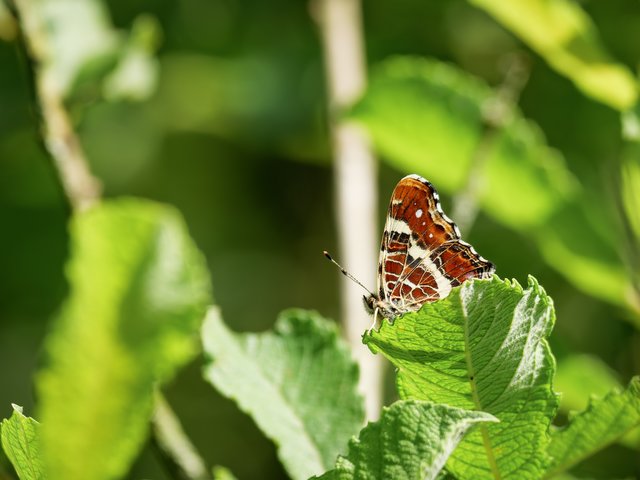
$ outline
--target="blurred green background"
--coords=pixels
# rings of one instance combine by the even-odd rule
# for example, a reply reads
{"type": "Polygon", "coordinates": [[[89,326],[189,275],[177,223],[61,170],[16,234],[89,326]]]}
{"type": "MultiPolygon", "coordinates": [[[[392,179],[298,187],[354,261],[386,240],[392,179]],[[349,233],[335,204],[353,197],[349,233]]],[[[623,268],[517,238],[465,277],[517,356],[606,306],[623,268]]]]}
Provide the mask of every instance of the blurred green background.
{"type": "MultiPolygon", "coordinates": [[[[337,251],[330,144],[328,139],[325,76],[319,33],[309,2],[232,0],[128,1],[108,1],[109,16],[115,27],[127,32],[142,12],[156,17],[158,75],[151,97],[135,102],[117,98],[105,100],[90,86],[76,90],[70,109],[94,172],[103,182],[105,196],[135,195],[169,203],[179,208],[210,266],[215,296],[227,323],[238,332],[269,329],[279,311],[294,306],[317,310],[326,316],[339,319],[338,274],[321,256],[322,249],[337,251]]],[[[0,24],[0,361],[0,407],[5,418],[12,402],[34,411],[32,377],[38,365],[42,339],[67,290],[62,268],[68,252],[66,224],[70,212],[41,141],[29,62],[5,13],[0,24]]],[[[586,194],[586,220],[600,221],[597,213],[616,202],[615,182],[626,147],[622,141],[620,113],[588,97],[486,13],[464,1],[370,0],[363,7],[367,62],[373,65],[395,54],[412,54],[446,61],[496,87],[504,80],[504,59],[515,53],[526,58],[530,75],[518,102],[524,116],[538,123],[552,149],[557,149],[586,194]]],[[[560,365],[580,353],[600,358],[603,377],[623,384],[640,369],[639,312],[576,287],[561,271],[575,266],[558,255],[553,269],[542,255],[533,229],[511,229],[482,212],[466,239],[497,266],[498,275],[525,283],[527,274],[534,275],[554,299],[558,317],[551,345],[560,365]]],[[[179,374],[166,393],[186,430],[209,463],[228,466],[239,478],[285,478],[272,445],[238,409],[201,380],[199,359],[179,374]]],[[[634,0],[580,2],[595,24],[611,56],[634,71],[640,58],[640,4],[634,0]]],[[[576,470],[594,478],[631,478],[640,472],[637,447],[615,445],[576,470]]],[[[397,169],[382,155],[379,174],[380,226],[394,182],[411,171],[397,169]]],[[[131,478],[167,478],[151,446],[146,447],[131,473],[131,478]]],[[[614,240],[601,251],[618,250],[619,261],[634,269],[634,264],[624,259],[629,241],[622,230],[605,232],[614,240]]],[[[443,195],[444,211],[451,211],[451,196],[443,195]]],[[[597,259],[601,246],[591,243],[597,259]]],[[[570,236],[573,224],[563,222],[570,236]]]]}

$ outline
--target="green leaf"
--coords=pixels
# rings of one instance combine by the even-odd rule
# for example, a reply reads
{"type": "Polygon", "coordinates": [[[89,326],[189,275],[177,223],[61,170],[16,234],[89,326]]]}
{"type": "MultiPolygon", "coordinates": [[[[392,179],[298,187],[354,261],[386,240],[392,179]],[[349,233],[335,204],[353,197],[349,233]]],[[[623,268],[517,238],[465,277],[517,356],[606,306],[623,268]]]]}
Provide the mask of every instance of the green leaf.
{"type": "Polygon", "coordinates": [[[478,79],[442,62],[415,57],[396,57],[374,66],[365,98],[354,108],[351,116],[365,125],[371,134],[378,150],[401,170],[428,173],[428,178],[445,191],[452,191],[460,188],[465,184],[473,153],[481,137],[483,123],[482,106],[491,96],[491,90],[478,79]]]}
{"type": "Polygon", "coordinates": [[[298,310],[286,311],[280,315],[272,332],[261,334],[236,334],[227,329],[216,310],[211,309],[202,332],[205,352],[211,359],[203,375],[223,394],[235,400],[241,409],[251,415],[263,432],[277,444],[279,458],[292,478],[300,479],[324,472],[333,466],[336,456],[346,448],[349,438],[357,433],[364,419],[363,401],[356,390],[358,372],[347,346],[339,337],[335,326],[315,313],[298,310]]]}
{"type": "Polygon", "coordinates": [[[66,269],[70,285],[70,294],[46,341],[48,363],[39,373],[37,379],[44,458],[48,476],[52,479],[86,478],[91,479],[116,478],[124,473],[144,440],[152,410],[154,386],[168,380],[178,368],[194,357],[198,350],[198,331],[207,306],[211,301],[209,278],[203,258],[189,237],[181,216],[172,208],[143,200],[128,199],[106,202],[74,216],[70,226],[72,255],[66,269]]]}
{"type": "Polygon", "coordinates": [[[0,2],[0,40],[8,42],[13,41],[17,35],[17,23],[15,18],[9,9],[7,4],[4,2],[0,2]]]}
{"type": "Polygon", "coordinates": [[[45,478],[41,462],[40,449],[40,425],[37,421],[22,414],[22,407],[16,405],[12,405],[14,410],[12,416],[8,419],[4,419],[0,425],[0,435],[2,447],[21,480],[39,480],[45,478]]]}
{"type": "Polygon", "coordinates": [[[383,353],[398,369],[397,383],[401,398],[425,400],[470,410],[485,411],[499,419],[500,423],[481,427],[467,436],[450,458],[446,468],[458,478],[515,478],[519,479],[540,478],[546,464],[547,431],[557,409],[558,401],[550,386],[554,371],[554,361],[547,342],[555,317],[552,301],[531,276],[526,291],[516,282],[503,281],[495,277],[489,281],[470,281],[453,289],[448,297],[438,302],[425,304],[420,311],[397,318],[393,326],[385,321],[378,332],[372,331],[363,338],[373,351],[383,353]]]}
{"type": "MultiPolygon", "coordinates": [[[[555,389],[560,393],[560,410],[567,414],[587,408],[590,397],[602,397],[613,390],[621,390],[622,386],[618,380],[616,372],[607,366],[603,361],[596,357],[588,355],[571,355],[559,361],[554,382],[555,389]]],[[[629,448],[640,450],[640,428],[636,428],[621,438],[619,443],[629,448]]]]}
{"type": "Polygon", "coordinates": [[[560,394],[560,409],[565,412],[576,410],[586,409],[590,395],[603,396],[611,390],[619,388],[620,384],[616,377],[616,373],[598,358],[590,355],[578,354],[569,356],[558,361],[557,371],[554,381],[554,387],[560,394]]]}
{"type": "Polygon", "coordinates": [[[39,63],[45,84],[57,94],[67,96],[76,82],[90,70],[101,69],[108,64],[113,64],[121,39],[119,33],[112,28],[107,9],[101,0],[33,0],[19,2],[20,16],[24,21],[23,28],[27,31],[31,49],[39,63]]]}
{"type": "Polygon", "coordinates": [[[480,206],[495,219],[512,228],[521,229],[542,224],[573,192],[576,183],[564,165],[561,155],[548,147],[542,131],[533,123],[524,119],[519,111],[513,107],[510,119],[489,137],[485,137],[483,112],[494,96],[492,90],[478,79],[450,65],[417,57],[399,57],[383,62],[374,69],[366,95],[350,115],[365,126],[372,136],[376,147],[392,165],[404,171],[420,173],[433,182],[441,190],[451,193],[465,186],[470,173],[472,159],[482,151],[483,159],[478,161],[478,171],[473,174],[478,180],[478,194],[480,206]]]}
{"type": "Polygon", "coordinates": [[[632,73],[624,65],[613,62],[601,42],[595,25],[577,2],[569,0],[520,0],[512,2],[506,2],[502,0],[470,0],[471,3],[486,11],[504,26],[509,29],[540,55],[557,71],[571,80],[585,94],[618,110],[626,110],[635,104],[638,96],[637,83],[632,73]]]}
{"type": "Polygon", "coordinates": [[[129,40],[122,50],[122,56],[116,68],[105,78],[104,87],[105,96],[111,100],[118,100],[125,99],[139,101],[149,98],[155,91],[159,73],[159,62],[154,56],[158,46],[161,29],[157,20],[153,17],[144,14],[137,17],[133,25],[129,40]]]}
{"type": "Polygon", "coordinates": [[[593,296],[621,306],[628,306],[630,302],[631,285],[628,270],[620,256],[619,230],[613,216],[587,192],[581,192],[572,201],[562,205],[536,233],[535,237],[540,250],[547,263],[555,269],[582,291],[593,296]]]}
{"type": "Polygon", "coordinates": [[[483,210],[503,224],[513,229],[529,231],[533,228],[546,223],[558,207],[574,196],[577,189],[577,183],[565,165],[563,157],[559,152],[548,147],[542,130],[534,123],[521,117],[521,113],[514,109],[515,114],[496,134],[489,144],[487,155],[476,174],[481,178],[481,186],[479,194],[479,203],[483,210]]]}
{"type": "Polygon", "coordinates": [[[628,141],[625,145],[622,156],[621,185],[621,203],[627,237],[626,259],[625,263],[628,267],[633,283],[633,287],[629,293],[629,302],[635,310],[636,325],[640,328],[640,119],[637,111],[635,113],[638,131],[633,141],[628,141]]]}
{"type": "Polygon", "coordinates": [[[634,377],[625,391],[615,390],[600,400],[592,400],[586,410],[570,419],[569,425],[552,433],[551,440],[548,446],[548,451],[552,461],[547,473],[548,477],[567,470],[580,461],[607,446],[621,437],[632,429],[640,425],[640,377],[634,377]]]}
{"type": "Polygon", "coordinates": [[[383,410],[380,420],[369,424],[360,432],[359,437],[350,442],[348,455],[338,458],[335,469],[326,473],[319,478],[326,480],[375,479],[435,479],[441,471],[447,459],[454,450],[468,429],[481,422],[497,422],[497,418],[483,412],[470,411],[421,401],[410,400],[397,402],[383,410]]]}
{"type": "Polygon", "coordinates": [[[233,474],[228,468],[220,466],[216,466],[212,469],[213,479],[216,480],[236,480],[236,478],[233,474]]]}
{"type": "Polygon", "coordinates": [[[634,145],[635,148],[629,148],[630,151],[625,155],[622,172],[622,196],[624,211],[627,218],[632,233],[636,239],[640,239],[640,143],[634,145]]]}

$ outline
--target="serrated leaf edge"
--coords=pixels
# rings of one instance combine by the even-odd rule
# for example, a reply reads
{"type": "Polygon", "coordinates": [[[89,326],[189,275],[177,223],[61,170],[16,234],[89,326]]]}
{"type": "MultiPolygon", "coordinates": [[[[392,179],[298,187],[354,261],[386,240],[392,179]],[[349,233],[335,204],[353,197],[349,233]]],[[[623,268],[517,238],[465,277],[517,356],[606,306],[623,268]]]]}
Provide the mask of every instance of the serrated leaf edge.
{"type": "MultiPolygon", "coordinates": [[[[0,435],[0,442],[4,450],[6,450],[3,439],[2,431],[5,427],[5,424],[8,424],[13,416],[16,416],[18,432],[20,436],[19,440],[24,450],[27,463],[26,468],[29,471],[31,478],[39,478],[39,468],[36,468],[33,463],[33,455],[30,449],[30,444],[26,436],[26,432],[24,426],[24,421],[32,421],[37,425],[41,424],[36,420],[23,414],[23,407],[16,404],[12,403],[13,413],[11,418],[7,418],[0,422],[0,435]]],[[[25,465],[15,466],[16,470],[22,469],[25,465]]],[[[14,450],[13,445],[10,449],[14,450]]]]}
{"type": "MultiPolygon", "coordinates": [[[[627,389],[623,390],[619,388],[614,388],[604,396],[600,398],[591,396],[587,406],[583,411],[575,412],[571,420],[572,423],[575,419],[587,414],[594,410],[597,406],[607,401],[612,397],[622,395],[628,391],[640,400],[640,376],[634,376],[629,383],[627,389]]],[[[601,444],[597,449],[586,452],[581,456],[577,457],[569,463],[554,466],[546,472],[543,478],[546,479],[566,471],[597,452],[616,442],[619,439],[632,430],[640,426],[640,420],[637,423],[631,426],[609,441],[601,444]]],[[[563,427],[557,428],[556,433],[566,430],[572,425],[569,423],[563,427]]]]}

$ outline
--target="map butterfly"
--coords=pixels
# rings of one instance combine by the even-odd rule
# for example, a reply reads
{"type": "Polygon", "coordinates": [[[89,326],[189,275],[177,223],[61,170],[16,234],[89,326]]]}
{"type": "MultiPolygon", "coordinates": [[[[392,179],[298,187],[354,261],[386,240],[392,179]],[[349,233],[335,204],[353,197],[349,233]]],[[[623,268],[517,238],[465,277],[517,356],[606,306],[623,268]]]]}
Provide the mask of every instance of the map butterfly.
{"type": "MultiPolygon", "coordinates": [[[[456,225],[442,210],[437,192],[431,183],[414,173],[401,179],[392,193],[381,244],[377,280],[377,293],[370,292],[364,299],[367,310],[374,315],[374,326],[378,314],[392,321],[396,317],[405,313],[418,310],[424,303],[436,301],[447,296],[453,287],[473,278],[490,278],[495,270],[493,265],[478,254],[471,245],[463,241],[456,225]]],[[[334,261],[328,253],[324,255],[339,267],[343,273],[367,290],[361,283],[334,261]]]]}

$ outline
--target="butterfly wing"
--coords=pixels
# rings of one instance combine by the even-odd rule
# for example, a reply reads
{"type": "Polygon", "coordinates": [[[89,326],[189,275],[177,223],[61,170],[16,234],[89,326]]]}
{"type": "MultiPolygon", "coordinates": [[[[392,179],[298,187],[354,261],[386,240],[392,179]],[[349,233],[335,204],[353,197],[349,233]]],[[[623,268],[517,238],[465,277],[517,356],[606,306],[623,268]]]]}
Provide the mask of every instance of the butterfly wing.
{"type": "Polygon", "coordinates": [[[409,175],[398,183],[392,195],[384,230],[379,261],[378,293],[381,300],[392,304],[400,311],[417,310],[423,303],[435,301],[448,295],[452,287],[470,278],[485,278],[493,274],[493,265],[478,255],[470,245],[462,241],[456,225],[442,211],[437,192],[430,182],[416,175],[409,175]]]}

